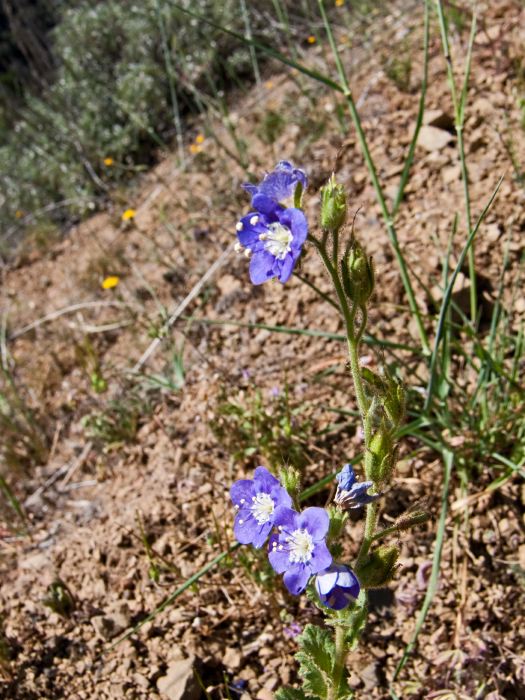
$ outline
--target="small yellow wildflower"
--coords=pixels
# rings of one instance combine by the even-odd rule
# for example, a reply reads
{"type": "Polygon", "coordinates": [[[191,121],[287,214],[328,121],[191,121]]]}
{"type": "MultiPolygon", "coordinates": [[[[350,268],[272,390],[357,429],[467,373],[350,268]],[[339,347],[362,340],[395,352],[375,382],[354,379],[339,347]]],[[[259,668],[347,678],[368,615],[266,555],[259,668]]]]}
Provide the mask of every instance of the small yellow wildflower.
{"type": "Polygon", "coordinates": [[[190,144],[189,149],[192,154],[196,154],[200,152],[202,150],[201,146],[195,143],[191,143],[193,144],[190,144]]]}
{"type": "Polygon", "coordinates": [[[269,80],[264,83],[264,87],[269,90],[271,90],[273,87],[273,82],[270,80],[269,80]]]}
{"type": "Polygon", "coordinates": [[[201,144],[203,143],[205,139],[204,135],[200,134],[198,134],[195,139],[195,143],[197,144],[201,144]]]}
{"type": "Polygon", "coordinates": [[[15,213],[15,218],[18,219],[22,218],[24,216],[24,212],[21,210],[16,210],[15,213]]]}
{"type": "Polygon", "coordinates": [[[335,0],[335,5],[336,7],[340,7],[344,5],[344,0],[335,0]]]}
{"type": "Polygon", "coordinates": [[[111,289],[115,287],[119,284],[120,280],[121,279],[117,276],[108,276],[102,281],[101,285],[103,289],[108,290],[106,289],[111,289]]]}
{"type": "Polygon", "coordinates": [[[114,161],[112,157],[106,157],[103,162],[107,167],[111,167],[114,163],[114,161]]]}
{"type": "Polygon", "coordinates": [[[123,222],[129,221],[135,218],[136,212],[136,210],[129,208],[123,212],[122,217],[121,216],[123,222]]]}
{"type": "Polygon", "coordinates": [[[316,43],[316,37],[312,35],[308,36],[307,40],[309,44],[313,44],[316,43]]]}

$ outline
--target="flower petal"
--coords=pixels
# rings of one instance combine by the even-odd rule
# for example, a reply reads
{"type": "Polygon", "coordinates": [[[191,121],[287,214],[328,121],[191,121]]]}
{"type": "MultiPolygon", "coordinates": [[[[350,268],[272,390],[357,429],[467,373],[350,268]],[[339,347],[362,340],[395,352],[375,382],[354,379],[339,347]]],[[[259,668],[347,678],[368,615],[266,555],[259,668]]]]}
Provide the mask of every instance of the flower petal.
{"type": "Polygon", "coordinates": [[[252,200],[252,206],[259,212],[274,219],[277,218],[277,212],[282,209],[276,200],[269,197],[263,193],[257,193],[252,200]]]}
{"type": "Polygon", "coordinates": [[[249,511],[241,510],[236,514],[234,525],[234,533],[236,540],[242,544],[251,544],[253,540],[259,533],[260,526],[257,522],[251,515],[249,511]]]}
{"type": "Polygon", "coordinates": [[[271,565],[277,573],[282,573],[290,567],[289,554],[287,550],[279,549],[279,537],[277,534],[273,534],[270,538],[269,543],[268,558],[271,565]]]}
{"type": "Polygon", "coordinates": [[[286,587],[292,595],[298,595],[306,588],[310,575],[308,568],[301,564],[296,564],[284,574],[283,580],[286,587]]]}
{"type": "Polygon", "coordinates": [[[242,506],[241,499],[244,499],[246,503],[249,503],[254,493],[252,480],[238,480],[230,487],[230,496],[234,504],[240,507],[242,506]]]}
{"type": "Polygon", "coordinates": [[[290,277],[294,267],[295,263],[294,256],[290,253],[288,253],[282,262],[280,271],[279,276],[279,281],[284,284],[290,277]]]}
{"type": "Polygon", "coordinates": [[[264,250],[258,251],[253,254],[250,263],[250,278],[253,284],[261,284],[265,282],[269,279],[275,276],[273,269],[274,265],[275,259],[272,255],[264,250]]]}
{"type": "Polygon", "coordinates": [[[315,582],[315,587],[317,591],[320,596],[327,595],[334,587],[336,583],[338,577],[338,573],[334,566],[333,566],[325,571],[318,572],[315,582]]]}
{"type": "Polygon", "coordinates": [[[258,531],[254,533],[251,543],[255,548],[260,548],[264,545],[273,526],[273,521],[269,521],[261,525],[258,525],[258,531]]]}
{"type": "Polygon", "coordinates": [[[307,529],[313,538],[314,542],[321,540],[326,536],[329,526],[329,516],[327,512],[324,508],[316,507],[311,507],[304,510],[299,517],[298,527],[307,529]]]}
{"type": "Polygon", "coordinates": [[[306,217],[302,210],[295,208],[290,208],[282,212],[279,216],[280,221],[289,227],[293,235],[293,239],[292,246],[296,249],[301,247],[307,238],[308,232],[308,225],[306,217]]]}
{"type": "Polygon", "coordinates": [[[329,567],[332,562],[332,556],[325,542],[323,541],[316,544],[312,552],[311,558],[308,564],[312,573],[317,573],[329,567]]]}
{"type": "Polygon", "coordinates": [[[254,491],[257,492],[264,491],[262,492],[270,493],[275,486],[279,486],[280,484],[279,480],[273,475],[264,466],[260,466],[255,469],[253,483],[254,481],[254,491]]]}
{"type": "Polygon", "coordinates": [[[278,526],[291,531],[301,527],[298,522],[300,518],[299,514],[291,508],[282,506],[280,506],[275,510],[274,517],[274,525],[278,526]]]}

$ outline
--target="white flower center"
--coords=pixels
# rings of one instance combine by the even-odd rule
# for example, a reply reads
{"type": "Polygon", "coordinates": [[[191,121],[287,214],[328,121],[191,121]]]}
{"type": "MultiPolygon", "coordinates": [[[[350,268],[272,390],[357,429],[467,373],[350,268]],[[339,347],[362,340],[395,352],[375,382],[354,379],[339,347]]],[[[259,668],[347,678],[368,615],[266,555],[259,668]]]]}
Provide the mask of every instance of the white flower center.
{"type": "Polygon", "coordinates": [[[311,559],[314,546],[312,537],[308,531],[304,529],[298,529],[293,531],[287,539],[289,550],[289,559],[291,563],[306,563],[311,559]]]}
{"type": "Polygon", "coordinates": [[[252,504],[250,509],[253,516],[259,525],[267,523],[271,518],[274,512],[275,504],[271,497],[268,493],[259,492],[256,496],[252,497],[252,504]]]}
{"type": "Polygon", "coordinates": [[[274,222],[267,226],[267,233],[263,234],[265,242],[264,246],[267,251],[276,258],[282,260],[291,249],[291,244],[293,237],[291,230],[289,228],[278,222],[274,222]]]}

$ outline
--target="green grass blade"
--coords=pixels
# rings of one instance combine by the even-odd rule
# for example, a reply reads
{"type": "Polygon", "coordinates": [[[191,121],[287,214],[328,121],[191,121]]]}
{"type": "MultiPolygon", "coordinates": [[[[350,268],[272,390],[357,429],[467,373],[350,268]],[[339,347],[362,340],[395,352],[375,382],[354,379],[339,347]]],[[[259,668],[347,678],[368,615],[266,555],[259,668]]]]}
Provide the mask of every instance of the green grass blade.
{"type": "MultiPolygon", "coordinates": [[[[346,335],[314,330],[303,329],[277,325],[276,326],[258,323],[251,323],[236,321],[223,321],[214,319],[187,317],[180,317],[186,320],[190,320],[195,323],[200,323],[208,325],[228,326],[229,325],[240,327],[267,330],[274,332],[295,335],[301,335],[324,338],[340,341],[347,343],[346,335]]],[[[369,346],[377,346],[387,349],[407,351],[415,355],[422,355],[422,351],[418,348],[404,344],[377,338],[369,333],[363,336],[362,342],[369,346]]]]}
{"type": "MultiPolygon", "coordinates": [[[[448,511],[448,499],[450,484],[450,480],[454,463],[454,454],[447,450],[443,450],[443,456],[445,465],[441,501],[441,508],[435,542],[432,569],[427,590],[424,601],[417,620],[413,637],[406,647],[402,657],[396,668],[394,675],[392,679],[392,683],[397,679],[400,673],[406,664],[410,655],[416,644],[420,632],[423,627],[427,615],[438,587],[438,583],[445,532],[446,519],[448,511]]],[[[391,695],[393,698],[397,697],[391,688],[391,695]]]]}
{"type": "Polygon", "coordinates": [[[503,181],[503,175],[499,180],[488,202],[481,213],[464,246],[459,257],[457,265],[450,279],[444,294],[440,310],[433,349],[430,361],[430,376],[427,390],[424,411],[428,410],[432,402],[436,379],[436,366],[438,358],[438,352],[445,328],[445,321],[450,303],[455,282],[464,262],[468,251],[480,226],[491,206],[496,196],[503,181]]]}
{"type": "Polygon", "coordinates": [[[410,171],[415,154],[416,146],[423,120],[428,80],[429,42],[429,4],[430,0],[425,0],[424,7],[424,15],[423,62],[423,74],[420,91],[419,104],[414,133],[410,144],[399,183],[398,189],[391,213],[392,218],[395,219],[404,195],[404,191],[409,178],[410,171]]]}

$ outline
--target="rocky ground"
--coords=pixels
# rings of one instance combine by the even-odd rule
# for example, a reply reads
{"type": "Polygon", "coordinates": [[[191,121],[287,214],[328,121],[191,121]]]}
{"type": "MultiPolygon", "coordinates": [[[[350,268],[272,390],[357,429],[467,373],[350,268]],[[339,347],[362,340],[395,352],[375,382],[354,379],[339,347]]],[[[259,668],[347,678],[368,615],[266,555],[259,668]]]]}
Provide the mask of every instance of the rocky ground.
{"type": "MultiPolygon", "coordinates": [[[[115,643],[195,573],[233,544],[229,485],[261,463],[276,467],[287,461],[302,467],[305,487],[339,468],[361,450],[356,419],[336,411],[354,406],[342,341],[329,336],[342,332],[338,314],[296,276],[285,285],[250,286],[246,260],[233,252],[234,224],[249,202],[240,185],[247,176],[232,156],[236,147],[225,129],[216,124],[217,139],[208,136],[183,170],[168,153],[127,197],[72,230],[44,253],[27,247],[2,271],[1,314],[7,321],[7,350],[50,441],[49,459],[29,473],[20,472],[15,489],[28,515],[27,533],[7,514],[3,529],[1,602],[4,634],[11,658],[4,662],[0,693],[4,698],[235,698],[267,700],[279,686],[296,681],[293,657],[299,628],[318,614],[305,597],[292,599],[253,552],[238,550],[222,560],[126,640],[115,643]],[[59,579],[71,607],[63,617],[41,603],[59,579]],[[325,336],[289,335],[253,324],[323,331],[325,336]],[[121,277],[117,287],[103,291],[100,283],[108,274],[121,277]],[[167,316],[175,316],[167,337],[154,341],[167,316]],[[105,393],[94,392],[93,374],[108,385],[105,393]],[[137,212],[126,224],[120,218],[126,206],[137,212]],[[235,406],[241,406],[246,420],[238,420],[235,406]],[[282,427],[289,418],[293,437],[282,427]]],[[[416,649],[394,687],[401,698],[525,698],[523,651],[523,491],[516,477],[494,491],[486,488],[499,472],[482,463],[466,488],[454,473],[438,589],[416,649]]],[[[334,96],[312,84],[306,96],[301,76],[272,67],[262,85],[235,99],[231,120],[247,147],[249,170],[257,176],[285,157],[310,173],[306,210],[311,223],[318,217],[318,189],[333,169],[348,191],[356,231],[376,263],[377,291],[370,312],[370,332],[384,340],[412,344],[417,334],[407,314],[400,277],[353,130],[342,136],[334,96]],[[283,117],[269,138],[270,113],[283,117]]],[[[525,13],[520,3],[507,1],[483,5],[474,50],[465,133],[474,217],[479,215],[502,174],[505,181],[477,239],[476,256],[484,302],[494,303],[505,249],[508,261],[504,300],[516,332],[524,317],[521,269],[525,223],[525,189],[515,170],[525,167],[525,142],[518,102],[523,83],[525,13]]],[[[370,619],[360,647],[348,660],[355,697],[387,698],[394,670],[411,638],[428,582],[441,496],[443,465],[434,452],[409,439],[404,442],[396,482],[384,499],[384,525],[414,505],[426,507],[433,519],[400,541],[402,566],[393,585],[372,595],[370,619]]],[[[441,266],[456,211],[460,221],[451,259],[462,249],[463,193],[444,63],[435,22],[432,28],[427,109],[411,177],[398,218],[399,240],[417,280],[418,303],[430,315],[440,291],[441,266]]],[[[421,65],[419,8],[380,19],[355,39],[341,25],[338,34],[373,155],[389,196],[393,198],[417,110],[421,65]],[[408,85],[400,85],[389,68],[392,50],[412,63],[408,85]]],[[[424,384],[426,368],[416,354],[397,352],[405,381],[414,387],[424,384]]],[[[330,288],[313,250],[308,250],[300,271],[323,290],[330,288]]],[[[311,65],[334,71],[322,37],[306,54],[311,65]]],[[[363,519],[358,516],[348,528],[348,555],[356,553],[363,519]]],[[[454,29],[452,49],[460,66],[468,35],[454,29]]],[[[329,489],[312,498],[311,504],[325,503],[329,489]]],[[[379,361],[372,346],[364,361],[379,361]]]]}

